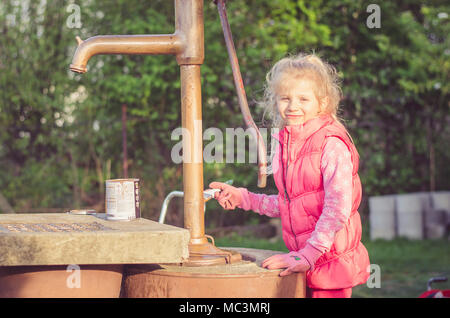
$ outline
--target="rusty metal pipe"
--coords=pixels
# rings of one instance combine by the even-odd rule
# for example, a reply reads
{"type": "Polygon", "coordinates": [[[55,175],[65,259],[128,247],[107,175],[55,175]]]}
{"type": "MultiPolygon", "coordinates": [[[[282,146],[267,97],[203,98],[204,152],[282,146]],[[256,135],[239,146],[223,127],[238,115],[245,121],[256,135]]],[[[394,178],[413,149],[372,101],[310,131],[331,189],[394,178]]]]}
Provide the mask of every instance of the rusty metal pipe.
{"type": "Polygon", "coordinates": [[[177,54],[183,51],[184,45],[183,37],[179,34],[175,33],[170,35],[102,35],[91,37],[83,41],[77,36],[78,46],[69,69],[75,72],[82,73],[87,72],[87,63],[92,56],[100,54],[164,54],[177,54]]]}
{"type": "Polygon", "coordinates": [[[204,206],[203,187],[203,167],[202,136],[201,86],[200,75],[200,65],[180,65],[181,84],[181,96],[182,118],[182,127],[186,129],[188,134],[189,138],[183,138],[183,151],[188,153],[183,164],[184,213],[184,220],[185,228],[189,229],[191,234],[191,240],[199,239],[204,237],[204,215],[203,210],[204,206]]]}

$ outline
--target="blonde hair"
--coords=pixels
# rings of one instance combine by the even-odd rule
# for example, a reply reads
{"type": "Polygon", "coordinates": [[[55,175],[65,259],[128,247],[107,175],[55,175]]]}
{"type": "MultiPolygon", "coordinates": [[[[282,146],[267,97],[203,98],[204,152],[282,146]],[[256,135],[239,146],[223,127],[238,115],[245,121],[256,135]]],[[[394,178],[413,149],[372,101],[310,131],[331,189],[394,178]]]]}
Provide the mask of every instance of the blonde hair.
{"type": "Polygon", "coordinates": [[[332,118],[339,122],[338,113],[339,103],[342,96],[342,92],[340,88],[339,79],[335,68],[314,54],[305,54],[301,53],[295,56],[289,56],[282,59],[273,65],[272,69],[267,73],[263,99],[259,103],[264,109],[263,119],[268,112],[272,120],[272,125],[279,128],[283,127],[284,123],[277,109],[276,90],[277,85],[283,74],[291,74],[291,76],[308,77],[316,82],[316,88],[315,93],[320,102],[325,96],[328,100],[327,104],[321,113],[331,115],[332,118]]]}

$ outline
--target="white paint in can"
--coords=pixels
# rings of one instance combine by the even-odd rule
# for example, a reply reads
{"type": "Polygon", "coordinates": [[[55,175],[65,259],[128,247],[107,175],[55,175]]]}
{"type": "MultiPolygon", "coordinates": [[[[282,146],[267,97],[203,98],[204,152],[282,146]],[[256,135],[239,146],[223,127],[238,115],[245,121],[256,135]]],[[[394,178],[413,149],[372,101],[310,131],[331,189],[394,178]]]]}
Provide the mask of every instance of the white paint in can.
{"type": "Polygon", "coordinates": [[[109,220],[131,220],[140,217],[139,185],[139,179],[113,179],[111,180],[106,180],[105,204],[106,218],[109,220]]]}

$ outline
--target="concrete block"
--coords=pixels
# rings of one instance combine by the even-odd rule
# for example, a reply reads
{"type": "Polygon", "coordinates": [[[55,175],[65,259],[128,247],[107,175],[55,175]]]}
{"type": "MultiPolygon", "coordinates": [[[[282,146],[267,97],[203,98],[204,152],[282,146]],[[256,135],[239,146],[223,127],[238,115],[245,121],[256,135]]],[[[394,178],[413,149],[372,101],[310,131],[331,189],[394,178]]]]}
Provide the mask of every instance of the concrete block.
{"type": "Polygon", "coordinates": [[[430,197],[428,192],[417,192],[419,193],[403,194],[397,195],[396,200],[397,224],[397,233],[399,237],[403,237],[411,239],[424,239],[424,224],[423,220],[425,211],[429,208],[430,197]]]}
{"type": "Polygon", "coordinates": [[[372,240],[377,239],[384,239],[391,240],[395,238],[396,233],[395,224],[396,226],[395,213],[395,195],[387,195],[383,196],[377,196],[369,198],[369,209],[370,231],[370,236],[372,240]]]}
{"type": "Polygon", "coordinates": [[[179,263],[189,257],[188,246],[190,235],[188,230],[140,218],[130,221],[110,221],[105,219],[104,214],[90,215],[76,215],[64,213],[53,213],[49,214],[0,214],[0,266],[87,264],[179,263]]]}
{"type": "Polygon", "coordinates": [[[450,209],[450,191],[440,191],[438,192],[431,192],[430,195],[431,201],[431,205],[430,209],[426,212],[425,217],[425,229],[426,237],[432,239],[437,239],[444,238],[446,234],[449,225],[450,209]]]}
{"type": "Polygon", "coordinates": [[[444,237],[446,232],[447,226],[447,218],[446,211],[442,210],[429,210],[425,215],[425,232],[426,238],[431,239],[439,239],[444,237]]]}
{"type": "Polygon", "coordinates": [[[431,197],[431,205],[434,210],[444,210],[448,212],[450,212],[450,191],[440,191],[436,192],[432,192],[430,193],[431,197]]]}

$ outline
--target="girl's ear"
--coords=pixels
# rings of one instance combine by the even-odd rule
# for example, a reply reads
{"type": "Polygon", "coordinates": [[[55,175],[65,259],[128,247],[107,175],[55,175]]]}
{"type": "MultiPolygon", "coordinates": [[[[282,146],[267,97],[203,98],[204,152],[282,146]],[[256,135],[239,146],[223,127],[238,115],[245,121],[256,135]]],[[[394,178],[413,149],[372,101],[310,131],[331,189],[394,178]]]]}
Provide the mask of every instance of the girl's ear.
{"type": "Polygon", "coordinates": [[[328,96],[324,96],[326,97],[321,98],[319,105],[319,113],[323,113],[328,108],[329,100],[328,96]]]}

